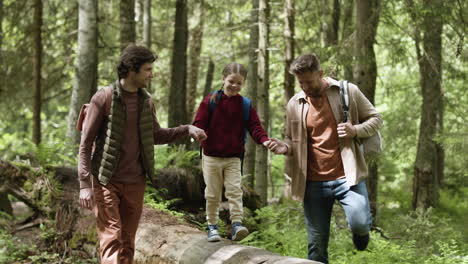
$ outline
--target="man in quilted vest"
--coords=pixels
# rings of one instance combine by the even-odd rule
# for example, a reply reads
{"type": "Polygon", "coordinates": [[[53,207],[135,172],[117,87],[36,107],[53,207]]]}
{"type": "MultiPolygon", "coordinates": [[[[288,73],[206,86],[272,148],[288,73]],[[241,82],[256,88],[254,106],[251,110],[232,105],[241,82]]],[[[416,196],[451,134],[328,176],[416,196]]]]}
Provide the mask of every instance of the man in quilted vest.
{"type": "Polygon", "coordinates": [[[84,208],[93,209],[96,219],[97,233],[99,239],[101,264],[133,263],[135,236],[142,210],[146,177],[154,177],[154,145],[172,142],[184,136],[190,136],[199,142],[207,138],[203,130],[191,125],[183,125],[173,128],[161,128],[156,117],[154,104],[152,98],[145,88],[153,77],[153,63],[158,57],[145,47],[131,44],[123,50],[117,69],[118,73],[118,81],[98,91],[92,98],[86,112],[86,117],[83,122],[81,140],[79,150],[79,161],[78,170],[80,186],[80,194],[79,203],[84,208]]]}
{"type": "Polygon", "coordinates": [[[339,82],[329,77],[324,77],[318,57],[314,54],[306,54],[300,56],[293,61],[290,67],[290,72],[295,75],[302,90],[290,99],[287,106],[287,118],[285,142],[273,138],[267,147],[277,154],[283,154],[287,155],[285,167],[286,173],[292,180],[291,190],[293,199],[303,202],[306,226],[308,234],[308,259],[315,260],[328,263],[328,246],[332,208],[335,200],[339,201],[345,212],[348,224],[353,234],[353,241],[356,249],[363,250],[367,247],[369,240],[369,232],[371,225],[371,215],[367,191],[364,179],[367,175],[368,171],[360,143],[360,139],[370,137],[378,131],[382,124],[382,119],[373,106],[354,84],[349,84],[349,103],[348,122],[343,122],[343,113],[340,101],[339,82]]]}

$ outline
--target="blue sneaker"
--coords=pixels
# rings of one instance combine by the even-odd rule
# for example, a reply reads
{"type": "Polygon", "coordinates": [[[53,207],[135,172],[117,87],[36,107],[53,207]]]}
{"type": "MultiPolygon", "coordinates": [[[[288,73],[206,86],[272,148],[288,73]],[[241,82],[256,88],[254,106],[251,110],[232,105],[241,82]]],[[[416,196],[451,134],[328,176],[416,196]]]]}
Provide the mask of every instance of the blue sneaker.
{"type": "Polygon", "coordinates": [[[245,238],[249,233],[248,229],[246,227],[242,226],[242,224],[238,222],[234,222],[232,225],[231,235],[232,237],[231,239],[234,241],[239,241],[245,238]]]}
{"type": "Polygon", "coordinates": [[[216,242],[221,240],[221,237],[219,236],[218,229],[218,225],[208,225],[207,229],[205,230],[209,231],[207,233],[207,240],[210,242],[216,242]]]}

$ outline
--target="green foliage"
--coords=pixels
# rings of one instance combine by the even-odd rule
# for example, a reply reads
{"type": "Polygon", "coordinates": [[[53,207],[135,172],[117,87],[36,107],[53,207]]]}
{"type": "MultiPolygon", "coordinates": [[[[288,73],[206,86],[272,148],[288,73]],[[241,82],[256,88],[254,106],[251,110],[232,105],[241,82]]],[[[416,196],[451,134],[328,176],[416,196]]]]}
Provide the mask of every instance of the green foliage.
{"type": "Polygon", "coordinates": [[[33,249],[34,251],[34,247],[32,248],[27,245],[22,244],[17,242],[15,238],[4,230],[0,228],[0,263],[5,264],[12,263],[16,261],[23,260],[27,258],[30,250],[33,249]]]}
{"type": "Polygon", "coordinates": [[[155,149],[155,168],[159,169],[171,167],[184,168],[192,168],[198,164],[199,164],[199,155],[200,155],[199,151],[194,151],[186,150],[184,145],[179,146],[157,146],[155,149]]]}
{"type": "Polygon", "coordinates": [[[168,191],[164,189],[157,189],[149,185],[147,185],[144,197],[144,203],[150,206],[155,209],[169,213],[177,217],[181,220],[184,215],[183,213],[177,212],[169,209],[173,203],[178,202],[179,198],[168,200],[163,199],[161,194],[168,191]]]}
{"type": "MultiPolygon", "coordinates": [[[[350,230],[343,228],[344,216],[335,210],[331,223],[329,251],[330,262],[342,264],[351,263],[432,263],[443,264],[468,263],[467,246],[460,234],[459,230],[463,230],[464,226],[455,224],[446,218],[435,216],[444,212],[435,210],[413,213],[405,210],[392,208],[393,209],[382,209],[381,214],[385,216],[387,220],[382,230],[385,235],[390,237],[390,239],[383,238],[379,232],[371,232],[371,241],[367,250],[362,252],[355,250],[352,243],[350,230]]],[[[282,203],[265,207],[256,211],[257,215],[251,218],[246,219],[245,223],[254,231],[240,243],[244,244],[259,247],[284,255],[306,258],[307,252],[307,236],[305,228],[302,204],[287,200],[282,203]]]]}

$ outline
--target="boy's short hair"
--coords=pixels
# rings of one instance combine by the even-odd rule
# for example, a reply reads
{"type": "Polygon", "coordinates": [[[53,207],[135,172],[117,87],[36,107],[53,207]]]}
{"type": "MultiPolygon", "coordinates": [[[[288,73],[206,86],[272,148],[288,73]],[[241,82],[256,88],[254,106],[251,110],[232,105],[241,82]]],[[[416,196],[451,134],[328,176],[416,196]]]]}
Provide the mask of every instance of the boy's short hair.
{"type": "Polygon", "coordinates": [[[292,74],[302,74],[308,72],[314,72],[320,70],[320,61],[317,55],[315,54],[306,54],[298,56],[290,65],[289,72],[292,74]]]}
{"type": "Polygon", "coordinates": [[[147,48],[145,46],[133,44],[129,44],[122,52],[117,68],[118,74],[119,79],[126,78],[130,71],[139,72],[141,66],[146,63],[152,63],[157,59],[157,55],[147,48]]]}

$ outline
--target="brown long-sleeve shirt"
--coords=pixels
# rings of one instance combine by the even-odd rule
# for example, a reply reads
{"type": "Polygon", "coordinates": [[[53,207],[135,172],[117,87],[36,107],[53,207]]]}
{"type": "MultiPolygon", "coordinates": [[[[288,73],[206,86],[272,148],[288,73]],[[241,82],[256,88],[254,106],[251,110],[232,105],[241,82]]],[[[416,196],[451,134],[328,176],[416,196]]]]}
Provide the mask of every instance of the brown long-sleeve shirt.
{"type": "MultiPolygon", "coordinates": [[[[123,140],[121,144],[121,150],[119,162],[110,182],[127,183],[125,184],[140,183],[145,182],[145,172],[142,165],[140,149],[140,140],[138,130],[139,111],[138,113],[139,97],[137,92],[133,93],[127,92],[122,89],[122,97],[123,101],[126,106],[126,125],[123,140]]],[[[86,119],[84,120],[79,151],[79,157],[78,172],[80,184],[80,188],[90,188],[92,146],[99,132],[104,133],[101,128],[107,120],[109,114],[106,109],[106,92],[100,91],[93,96],[87,109],[86,119]]],[[[183,125],[173,128],[161,128],[156,116],[152,99],[149,104],[153,114],[153,134],[155,144],[166,144],[188,135],[188,125],[183,125]]]]}

